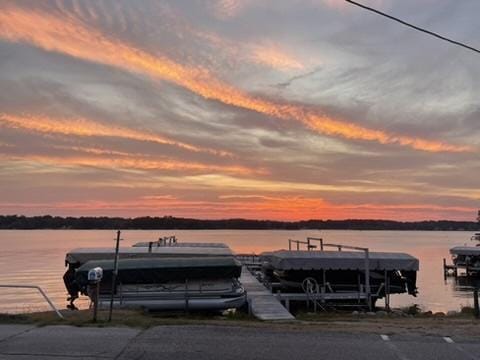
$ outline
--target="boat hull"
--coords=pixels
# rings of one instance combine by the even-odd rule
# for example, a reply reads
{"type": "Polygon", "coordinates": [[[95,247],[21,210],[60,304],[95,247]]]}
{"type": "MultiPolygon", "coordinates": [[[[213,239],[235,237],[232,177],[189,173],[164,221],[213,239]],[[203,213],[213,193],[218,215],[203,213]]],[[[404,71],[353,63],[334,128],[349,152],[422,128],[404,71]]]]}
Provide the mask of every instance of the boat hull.
{"type": "MultiPolygon", "coordinates": [[[[134,296],[121,298],[117,296],[114,297],[114,307],[119,308],[143,308],[151,310],[202,310],[207,311],[224,310],[242,307],[246,302],[246,294],[244,293],[234,297],[196,297],[194,296],[187,298],[179,296],[134,296]]],[[[101,297],[99,300],[100,307],[108,307],[110,303],[110,299],[107,297],[101,297]]]]}

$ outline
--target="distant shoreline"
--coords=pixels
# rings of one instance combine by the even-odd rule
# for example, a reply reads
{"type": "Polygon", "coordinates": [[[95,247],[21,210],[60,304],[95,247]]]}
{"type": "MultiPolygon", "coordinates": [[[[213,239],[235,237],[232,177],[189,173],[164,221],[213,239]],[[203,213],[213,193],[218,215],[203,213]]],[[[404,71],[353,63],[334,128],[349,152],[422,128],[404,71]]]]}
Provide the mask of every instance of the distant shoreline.
{"type": "Polygon", "coordinates": [[[265,220],[229,219],[207,220],[166,216],[162,217],[142,217],[132,218],[110,217],[65,217],[45,215],[41,216],[0,215],[0,230],[37,230],[41,229],[50,230],[60,229],[85,230],[210,230],[384,230],[407,231],[480,231],[480,223],[476,222],[443,220],[433,221],[433,220],[409,222],[373,219],[369,220],[360,219],[283,221],[265,220]]]}

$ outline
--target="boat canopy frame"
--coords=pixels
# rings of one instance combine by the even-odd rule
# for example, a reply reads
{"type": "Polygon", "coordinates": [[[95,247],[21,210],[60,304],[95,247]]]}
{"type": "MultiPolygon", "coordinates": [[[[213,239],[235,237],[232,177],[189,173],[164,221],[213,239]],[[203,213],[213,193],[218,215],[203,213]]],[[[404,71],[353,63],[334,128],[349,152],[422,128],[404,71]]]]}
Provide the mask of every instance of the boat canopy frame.
{"type": "MultiPolygon", "coordinates": [[[[390,306],[390,286],[389,273],[396,272],[404,272],[405,278],[412,278],[419,268],[419,260],[411,255],[403,253],[371,252],[368,248],[341,244],[327,243],[321,238],[307,237],[306,241],[289,239],[289,250],[281,250],[259,254],[259,258],[263,265],[275,270],[286,271],[323,271],[323,284],[328,284],[325,277],[328,270],[335,270],[360,271],[365,273],[364,282],[356,296],[363,296],[369,308],[372,309],[372,298],[378,297],[378,294],[372,294],[370,275],[372,271],[383,273],[384,281],[381,285],[385,290],[385,305],[388,310],[390,306]],[[306,250],[301,250],[302,246],[306,250]]],[[[410,290],[407,282],[407,289],[409,293],[415,296],[417,290],[410,290]]],[[[325,291],[322,286],[322,293],[325,291]]]]}
{"type": "MultiPolygon", "coordinates": [[[[333,247],[338,249],[339,254],[343,248],[351,250],[359,251],[363,252],[363,266],[365,273],[365,290],[367,303],[370,310],[372,310],[371,294],[370,279],[370,267],[369,250],[368,248],[345,245],[329,243],[324,243],[323,238],[307,237],[306,241],[295,240],[289,239],[289,253],[293,253],[300,254],[300,244],[307,244],[307,251],[301,253],[307,253],[310,257],[312,253],[317,254],[325,254],[325,247],[333,247]],[[320,245],[320,251],[311,251],[317,248],[316,246],[312,244],[312,241],[318,241],[320,245]],[[295,252],[291,251],[291,243],[296,243],[297,251],[295,252]]],[[[271,258],[272,264],[275,268],[279,268],[276,262],[276,254],[279,252],[274,252],[271,258]]],[[[351,252],[357,254],[362,255],[361,253],[357,252],[351,252]]],[[[331,252],[336,254],[338,252],[331,252]]]]}

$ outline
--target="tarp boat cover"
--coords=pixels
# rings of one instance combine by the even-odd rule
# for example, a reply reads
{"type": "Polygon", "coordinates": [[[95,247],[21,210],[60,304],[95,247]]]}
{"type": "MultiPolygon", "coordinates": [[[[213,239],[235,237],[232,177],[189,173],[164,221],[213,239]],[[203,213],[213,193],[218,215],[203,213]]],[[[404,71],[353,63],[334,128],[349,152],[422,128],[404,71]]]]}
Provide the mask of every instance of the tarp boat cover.
{"type": "MultiPolygon", "coordinates": [[[[161,246],[150,249],[147,247],[139,247],[119,248],[119,259],[149,258],[170,257],[202,257],[233,256],[233,253],[231,249],[227,247],[209,247],[161,246]]],[[[93,260],[113,260],[115,255],[115,249],[111,248],[78,248],[67,253],[65,261],[70,264],[83,264],[88,261],[93,260]]]]}
{"type": "MultiPolygon", "coordinates": [[[[343,270],[365,270],[365,252],[339,251],[294,251],[282,250],[271,253],[267,256],[271,265],[278,270],[343,270]]],[[[413,256],[403,253],[369,252],[369,264],[370,270],[384,270],[391,271],[395,270],[404,271],[418,271],[419,267],[419,260],[413,256]]]]}
{"type": "MultiPolygon", "coordinates": [[[[179,281],[200,279],[204,280],[211,279],[229,279],[238,278],[241,273],[241,263],[237,260],[231,257],[196,257],[191,258],[163,258],[141,259],[120,259],[118,263],[118,274],[117,278],[118,282],[125,284],[158,284],[179,281]]],[[[101,267],[103,270],[103,276],[102,283],[110,283],[114,265],[114,260],[94,260],[87,262],[77,269],[75,276],[77,283],[81,285],[87,284],[87,279],[88,271],[96,267],[101,267]]]]}
{"type": "Polygon", "coordinates": [[[158,245],[161,244],[157,241],[152,241],[152,242],[140,242],[136,243],[131,247],[149,247],[151,243],[153,248],[154,247],[163,247],[167,246],[174,247],[190,247],[211,248],[229,248],[226,244],[222,243],[207,243],[193,242],[189,242],[175,243],[167,245],[158,245]]]}
{"type": "MultiPolygon", "coordinates": [[[[168,310],[190,309],[199,310],[221,310],[242,307],[246,301],[246,292],[237,279],[241,273],[241,263],[232,257],[203,257],[177,258],[120,259],[118,263],[118,272],[116,284],[113,291],[114,306],[168,310]]],[[[114,264],[114,260],[94,260],[86,263],[75,271],[75,280],[80,292],[92,298],[93,291],[89,286],[87,277],[89,269],[100,266],[103,270],[103,276],[99,289],[100,296],[99,301],[100,306],[109,304],[112,293],[112,277],[114,264]]]]}
{"type": "Polygon", "coordinates": [[[470,246],[458,246],[450,249],[450,253],[453,255],[457,255],[474,256],[480,256],[480,246],[476,247],[470,246]]]}

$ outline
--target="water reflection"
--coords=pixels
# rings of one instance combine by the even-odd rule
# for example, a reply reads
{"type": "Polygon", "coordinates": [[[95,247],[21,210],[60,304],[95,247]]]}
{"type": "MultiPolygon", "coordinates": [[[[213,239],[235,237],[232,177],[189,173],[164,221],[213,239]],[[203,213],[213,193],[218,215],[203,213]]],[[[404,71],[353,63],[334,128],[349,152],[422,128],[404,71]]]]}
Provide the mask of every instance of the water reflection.
{"type": "Polygon", "coordinates": [[[469,276],[462,274],[456,277],[452,276],[447,278],[445,281],[446,284],[452,287],[453,292],[454,296],[461,298],[468,298],[473,300],[473,292],[474,288],[480,288],[480,277],[476,276],[469,276]]]}

